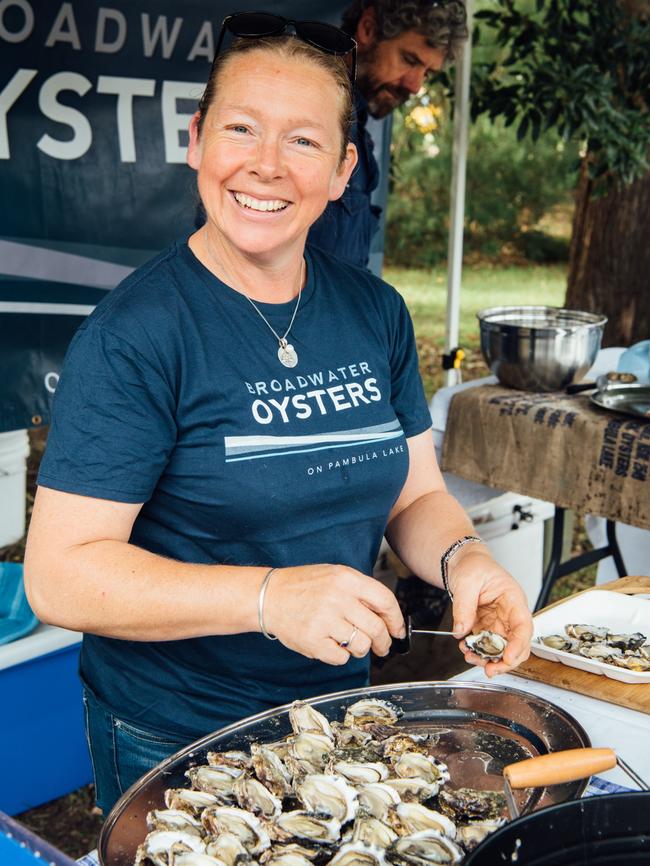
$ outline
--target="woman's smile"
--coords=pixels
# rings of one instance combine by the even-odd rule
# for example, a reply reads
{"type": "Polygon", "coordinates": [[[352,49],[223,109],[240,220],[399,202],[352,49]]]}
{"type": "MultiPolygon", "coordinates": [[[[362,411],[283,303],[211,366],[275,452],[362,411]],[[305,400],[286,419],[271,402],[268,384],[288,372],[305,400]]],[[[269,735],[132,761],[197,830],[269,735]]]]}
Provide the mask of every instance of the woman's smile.
{"type": "Polygon", "coordinates": [[[231,191],[232,196],[240,208],[253,214],[276,215],[288,209],[292,203],[284,199],[278,198],[263,198],[237,191],[231,191]]]}

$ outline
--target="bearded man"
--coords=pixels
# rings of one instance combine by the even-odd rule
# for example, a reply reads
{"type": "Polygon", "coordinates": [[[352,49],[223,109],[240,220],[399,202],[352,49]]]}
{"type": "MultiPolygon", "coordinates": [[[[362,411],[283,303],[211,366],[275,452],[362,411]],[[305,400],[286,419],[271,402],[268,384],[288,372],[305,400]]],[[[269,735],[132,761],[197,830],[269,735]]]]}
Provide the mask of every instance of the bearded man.
{"type": "Polygon", "coordinates": [[[385,118],[412,95],[417,94],[428,77],[434,75],[456,59],[468,34],[465,5],[459,0],[356,0],[343,15],[341,27],[356,39],[358,47],[358,66],[356,90],[356,119],[352,134],[359,156],[358,164],[342,197],[330,205],[309,232],[309,242],[357,265],[367,266],[372,238],[379,225],[381,209],[371,203],[371,196],[379,182],[379,168],[373,153],[373,141],[367,129],[368,117],[385,118]]]}

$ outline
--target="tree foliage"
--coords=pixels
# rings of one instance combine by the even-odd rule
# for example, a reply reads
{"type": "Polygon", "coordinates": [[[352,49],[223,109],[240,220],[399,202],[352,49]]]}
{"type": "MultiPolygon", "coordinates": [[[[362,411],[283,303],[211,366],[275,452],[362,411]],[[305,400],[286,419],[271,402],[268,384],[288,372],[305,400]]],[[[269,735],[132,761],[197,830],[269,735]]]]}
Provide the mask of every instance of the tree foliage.
{"type": "MultiPolygon", "coordinates": [[[[565,146],[555,135],[542,135],[536,143],[518,141],[514,129],[505,127],[503,121],[480,117],[470,128],[467,171],[465,251],[489,257],[499,256],[506,247],[536,261],[556,261],[568,256],[568,244],[530,230],[555,205],[566,203],[577,179],[575,169],[578,149],[571,143],[565,146]]],[[[444,260],[447,254],[453,133],[448,103],[436,83],[393,115],[391,186],[388,204],[386,242],[387,258],[392,264],[429,266],[444,260]]]]}
{"type": "Polygon", "coordinates": [[[648,99],[650,91],[650,50],[649,3],[645,0],[522,0],[492,0],[488,7],[476,12],[475,43],[487,37],[502,49],[495,58],[494,51],[486,62],[474,62],[472,84],[472,113],[474,118],[486,113],[492,119],[503,118],[507,125],[515,125],[519,140],[529,135],[535,140],[546,130],[555,128],[564,139],[577,139],[582,143],[589,177],[596,182],[591,192],[606,191],[610,182],[628,184],[647,173],[650,142],[648,99]]]}

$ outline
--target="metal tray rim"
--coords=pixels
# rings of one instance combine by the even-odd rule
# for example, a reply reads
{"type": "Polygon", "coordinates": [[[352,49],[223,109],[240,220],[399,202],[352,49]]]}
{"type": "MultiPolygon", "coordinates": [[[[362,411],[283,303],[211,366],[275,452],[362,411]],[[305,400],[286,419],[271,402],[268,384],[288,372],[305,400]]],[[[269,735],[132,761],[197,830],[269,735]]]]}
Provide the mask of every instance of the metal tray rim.
{"type": "Polygon", "coordinates": [[[632,407],[626,405],[628,401],[636,399],[640,396],[645,397],[650,401],[650,384],[638,383],[623,383],[613,386],[609,386],[601,393],[597,393],[590,395],[590,399],[591,403],[606,411],[623,414],[644,419],[650,423],[650,416],[636,410],[632,407]],[[609,404],[609,399],[614,396],[618,396],[621,398],[615,406],[609,404]]]}

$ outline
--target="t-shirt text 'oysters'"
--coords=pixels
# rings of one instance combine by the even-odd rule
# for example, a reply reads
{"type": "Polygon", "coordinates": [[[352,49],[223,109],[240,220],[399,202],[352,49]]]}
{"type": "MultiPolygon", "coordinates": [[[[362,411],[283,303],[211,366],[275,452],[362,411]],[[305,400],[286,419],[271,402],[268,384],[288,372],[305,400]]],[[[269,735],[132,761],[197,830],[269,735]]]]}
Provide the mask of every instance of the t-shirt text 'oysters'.
{"type": "Polygon", "coordinates": [[[355,408],[362,404],[381,401],[382,395],[375,376],[360,377],[371,372],[369,363],[361,362],[338,368],[287,378],[282,381],[277,379],[268,382],[245,383],[247,390],[254,395],[265,394],[265,400],[259,396],[251,404],[252,414],[257,423],[267,425],[278,419],[287,424],[291,419],[306,420],[314,415],[326,415],[332,411],[338,412],[355,408]],[[358,376],[359,381],[340,381],[358,376]],[[278,397],[268,396],[269,392],[277,393],[278,397]]]}

